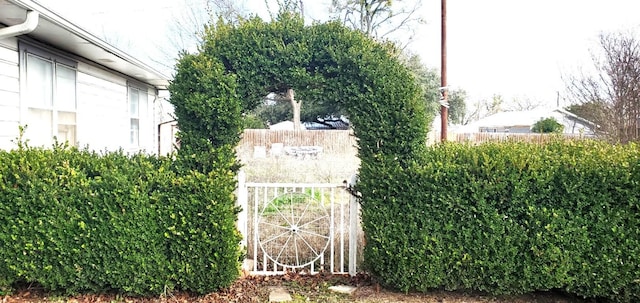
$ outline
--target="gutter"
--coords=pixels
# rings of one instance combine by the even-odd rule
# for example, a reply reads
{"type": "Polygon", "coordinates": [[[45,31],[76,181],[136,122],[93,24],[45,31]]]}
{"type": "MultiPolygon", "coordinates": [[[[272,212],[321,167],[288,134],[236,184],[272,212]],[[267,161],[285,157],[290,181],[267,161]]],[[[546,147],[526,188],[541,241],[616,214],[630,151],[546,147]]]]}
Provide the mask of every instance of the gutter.
{"type": "Polygon", "coordinates": [[[35,30],[38,25],[39,19],[39,13],[36,11],[28,11],[26,17],[25,21],[22,23],[3,28],[0,28],[0,39],[3,39],[17,36],[30,33],[35,30]]]}

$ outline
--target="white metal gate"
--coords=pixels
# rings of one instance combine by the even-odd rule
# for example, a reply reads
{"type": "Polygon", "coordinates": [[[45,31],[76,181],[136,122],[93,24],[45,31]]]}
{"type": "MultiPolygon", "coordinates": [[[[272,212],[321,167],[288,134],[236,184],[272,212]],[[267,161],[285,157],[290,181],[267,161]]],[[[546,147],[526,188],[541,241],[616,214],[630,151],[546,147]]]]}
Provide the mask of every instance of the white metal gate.
{"type": "Polygon", "coordinates": [[[346,190],[350,184],[332,184],[328,183],[308,184],[284,183],[257,183],[245,182],[242,171],[239,178],[238,202],[242,209],[238,222],[239,229],[243,236],[243,245],[246,249],[247,261],[245,266],[249,266],[251,274],[261,275],[270,274],[282,274],[288,271],[293,271],[313,273],[324,272],[355,275],[357,271],[356,265],[360,257],[359,244],[362,240],[362,234],[359,222],[359,202],[346,190]]]}

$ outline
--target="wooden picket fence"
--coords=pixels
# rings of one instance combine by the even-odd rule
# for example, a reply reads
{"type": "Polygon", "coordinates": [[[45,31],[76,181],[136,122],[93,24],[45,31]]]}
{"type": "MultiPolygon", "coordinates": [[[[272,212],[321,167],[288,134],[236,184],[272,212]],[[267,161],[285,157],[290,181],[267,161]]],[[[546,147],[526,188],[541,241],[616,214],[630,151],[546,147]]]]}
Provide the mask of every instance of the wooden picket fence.
{"type": "Polygon", "coordinates": [[[449,141],[465,143],[481,144],[487,142],[524,142],[542,144],[558,138],[561,138],[567,140],[580,140],[589,138],[593,138],[593,137],[577,134],[547,134],[525,133],[461,133],[459,134],[450,134],[448,137],[449,141]]]}
{"type": "MultiPolygon", "coordinates": [[[[285,130],[251,129],[246,129],[242,135],[241,141],[238,146],[239,151],[252,152],[255,147],[264,147],[268,149],[274,144],[280,143],[286,146],[317,146],[322,147],[323,153],[332,154],[355,154],[357,147],[357,140],[351,130],[305,130],[301,131],[285,130]]],[[[578,134],[562,134],[510,133],[449,133],[448,140],[454,142],[479,144],[487,142],[503,142],[507,141],[516,142],[525,142],[541,144],[559,137],[569,140],[578,140],[592,138],[594,137],[578,134]]],[[[431,132],[427,139],[428,145],[434,144],[439,142],[439,135],[431,132]]]]}
{"type": "Polygon", "coordinates": [[[252,151],[256,147],[263,147],[270,148],[273,144],[280,143],[286,146],[317,146],[322,147],[323,153],[334,154],[355,153],[357,144],[355,137],[351,130],[304,130],[300,131],[286,130],[250,129],[246,129],[242,135],[241,141],[239,142],[238,149],[242,151],[252,151]]]}

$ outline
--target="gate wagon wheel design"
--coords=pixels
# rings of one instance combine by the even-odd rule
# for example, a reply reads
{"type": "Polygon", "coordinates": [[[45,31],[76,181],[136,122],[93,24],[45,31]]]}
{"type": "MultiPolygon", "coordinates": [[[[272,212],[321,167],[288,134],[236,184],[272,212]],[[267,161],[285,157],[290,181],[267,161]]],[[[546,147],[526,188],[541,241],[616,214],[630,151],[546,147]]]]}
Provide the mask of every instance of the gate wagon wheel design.
{"type": "Polygon", "coordinates": [[[261,211],[258,223],[258,241],[263,252],[271,261],[280,266],[292,268],[299,268],[309,266],[323,256],[330,242],[330,216],[324,204],[320,201],[307,194],[299,192],[289,192],[278,196],[267,203],[261,211]]]}

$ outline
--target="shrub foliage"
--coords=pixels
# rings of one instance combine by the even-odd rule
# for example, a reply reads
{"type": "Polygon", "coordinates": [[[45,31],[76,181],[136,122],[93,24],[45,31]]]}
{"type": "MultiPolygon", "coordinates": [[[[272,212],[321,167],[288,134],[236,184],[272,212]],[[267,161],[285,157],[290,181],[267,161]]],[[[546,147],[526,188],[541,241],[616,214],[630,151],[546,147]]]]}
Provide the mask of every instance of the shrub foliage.
{"type": "Polygon", "coordinates": [[[532,126],[531,131],[535,133],[562,133],[564,129],[564,125],[563,125],[556,120],[556,119],[552,117],[548,117],[548,118],[541,119],[539,120],[532,126]]]}
{"type": "MultiPolygon", "coordinates": [[[[227,79],[235,79],[234,83],[224,87],[234,87],[234,91],[208,90],[216,99],[240,98],[242,112],[246,114],[256,107],[270,92],[281,93],[293,88],[297,100],[336,104],[347,112],[359,142],[359,156],[363,162],[379,154],[396,155],[402,163],[410,160],[417,152],[423,149],[428,126],[424,105],[420,100],[420,89],[410,72],[400,61],[393,46],[378,43],[360,32],[346,28],[340,22],[317,23],[306,27],[301,16],[284,12],[276,20],[266,22],[257,17],[242,21],[238,24],[231,24],[221,21],[208,28],[199,56],[223,68],[218,80],[226,84],[227,79]]],[[[194,87],[199,85],[195,78],[182,78],[179,69],[174,85],[195,98],[194,87]],[[178,83],[179,79],[186,81],[178,83]]],[[[209,108],[202,111],[201,115],[216,120],[229,119],[219,109],[209,108]]],[[[205,126],[214,125],[205,119],[193,120],[205,126]]],[[[180,61],[187,62],[191,60],[191,55],[185,55],[180,61]]],[[[205,73],[201,67],[196,67],[198,73],[205,73]]],[[[184,70],[186,76],[196,72],[184,70]]]]}
{"type": "Polygon", "coordinates": [[[560,289],[586,297],[601,297],[623,302],[636,302],[640,300],[640,167],[640,148],[634,145],[612,146],[602,142],[558,140],[543,146],[523,143],[493,143],[476,146],[457,144],[440,145],[429,149],[422,160],[408,167],[401,167],[394,159],[382,158],[375,164],[378,174],[387,178],[365,175],[367,188],[361,188],[363,195],[363,219],[367,242],[365,261],[374,274],[386,285],[403,290],[427,291],[434,288],[479,290],[497,294],[515,294],[541,290],[560,289]]]}
{"type": "Polygon", "coordinates": [[[103,154],[59,146],[46,150],[27,147],[21,144],[17,150],[0,151],[0,251],[0,290],[18,282],[37,283],[51,290],[61,290],[71,293],[82,291],[100,292],[113,290],[131,294],[160,294],[175,289],[204,293],[229,285],[238,275],[238,246],[239,237],[234,225],[237,212],[233,205],[227,202],[229,189],[216,184],[233,184],[233,175],[191,171],[177,173],[171,160],[141,155],[128,156],[120,152],[103,154]]]}

